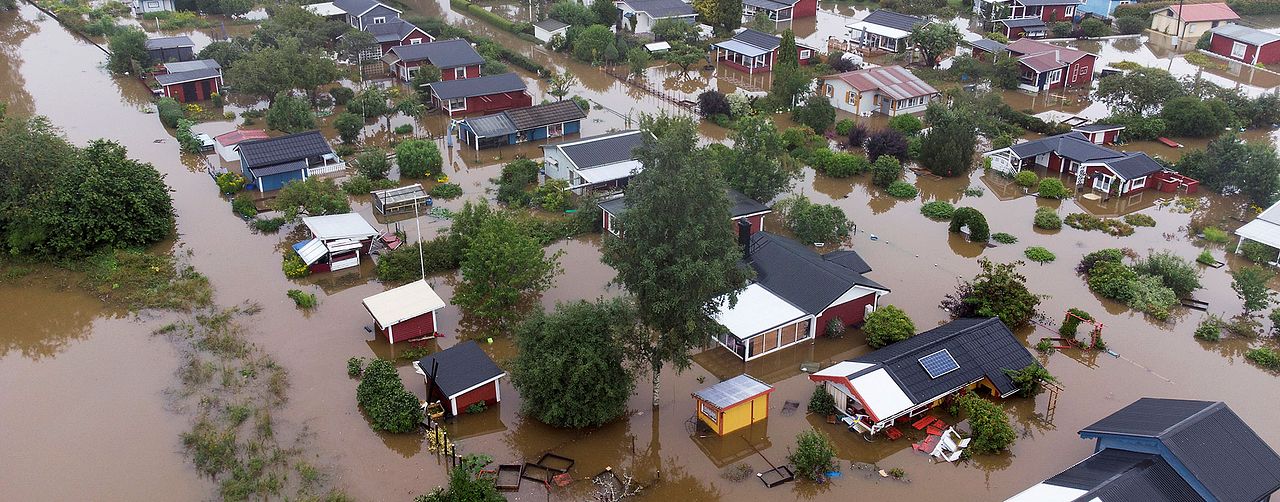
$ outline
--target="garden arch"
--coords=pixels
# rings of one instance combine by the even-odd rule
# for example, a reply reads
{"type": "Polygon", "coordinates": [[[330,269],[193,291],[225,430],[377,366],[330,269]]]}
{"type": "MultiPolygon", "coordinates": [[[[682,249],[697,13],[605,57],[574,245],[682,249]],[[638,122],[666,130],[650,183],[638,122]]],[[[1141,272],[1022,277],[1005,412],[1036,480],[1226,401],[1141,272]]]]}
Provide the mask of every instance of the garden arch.
{"type": "Polygon", "coordinates": [[[955,210],[952,216],[949,231],[960,233],[962,228],[967,227],[969,231],[969,240],[976,242],[987,242],[989,238],[989,228],[985,216],[979,211],[973,208],[967,207],[962,207],[955,210]]]}

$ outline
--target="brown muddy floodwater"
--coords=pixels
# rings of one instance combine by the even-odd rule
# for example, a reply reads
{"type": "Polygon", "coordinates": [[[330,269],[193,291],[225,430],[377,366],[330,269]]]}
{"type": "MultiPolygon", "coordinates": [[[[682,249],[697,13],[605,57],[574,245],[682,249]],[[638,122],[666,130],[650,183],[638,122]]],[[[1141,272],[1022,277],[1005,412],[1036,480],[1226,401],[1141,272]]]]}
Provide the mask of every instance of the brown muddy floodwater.
{"type": "MultiPolygon", "coordinates": [[[[646,484],[641,500],[705,500],[846,498],[1000,500],[1078,461],[1092,450],[1074,431],[1144,395],[1225,400],[1272,445],[1280,445],[1280,431],[1273,426],[1279,380],[1242,359],[1250,340],[1198,343],[1190,334],[1203,313],[1178,309],[1169,323],[1154,322],[1092,294],[1071,269],[1083,254],[1102,247],[1123,246],[1142,252],[1164,248],[1192,258],[1204,244],[1188,236],[1191,221],[1235,228],[1241,207],[1233,200],[1204,196],[1201,210],[1185,215],[1155,206],[1154,193],[1095,205],[1093,212],[1142,210],[1160,223],[1124,239],[1066,228],[1053,234],[1033,231],[1030,217],[1039,204],[1058,206],[1061,214],[1079,210],[1075,202],[1046,202],[1018,195],[1004,181],[981,176],[944,180],[908,175],[922,190],[921,199],[901,201],[868,186],[864,177],[837,181],[807,171],[794,190],[843,208],[859,226],[851,242],[875,269],[871,276],[894,290],[884,301],[903,307],[923,330],[947,319],[936,304],[957,280],[977,272],[976,258],[1019,260],[1026,245],[1043,245],[1058,255],[1056,263],[1023,266],[1032,290],[1047,295],[1041,308],[1054,320],[1068,307],[1084,308],[1106,323],[1105,338],[1118,356],[1070,351],[1040,357],[1065,386],[1054,415],[1046,416],[1046,396],[1006,401],[1021,437],[1009,453],[954,465],[933,465],[905,440],[869,442],[811,417],[776,413],[785,399],[806,402],[812,387],[798,368],[802,362],[832,363],[867,351],[859,335],[802,346],[743,365],[718,348],[697,354],[694,367],[682,374],[664,373],[661,407],[652,410],[643,378],[626,418],[589,432],[556,430],[523,418],[515,390],[504,381],[501,406],[450,425],[463,453],[490,453],[499,463],[531,459],[550,450],[576,459],[573,485],[550,490],[528,483],[512,499],[584,500],[593,488],[583,480],[610,465],[646,484]],[[775,385],[771,418],[729,438],[694,437],[685,426],[693,413],[691,391],[745,371],[775,385]],[[769,490],[753,480],[735,483],[719,477],[722,467],[744,461],[758,471],[783,461],[797,433],[814,426],[835,437],[846,474],[827,485],[796,483],[769,490]],[[918,214],[923,201],[938,199],[978,208],[988,216],[992,229],[1018,235],[1019,243],[986,248],[965,241],[918,214]],[[848,460],[904,468],[910,483],[871,478],[849,468],[848,460]],[[984,188],[982,197],[964,196],[968,186],[984,188]]],[[[76,144],[107,136],[166,173],[178,211],[179,248],[190,249],[192,265],[210,277],[223,306],[251,300],[264,308],[251,321],[252,338],[288,369],[292,385],[289,402],[278,421],[281,435],[309,429],[308,451],[334,474],[334,483],[359,500],[406,500],[445,481],[445,470],[417,434],[391,436],[374,433],[354,405],[355,381],[345,377],[344,362],[350,357],[392,357],[406,348],[372,339],[362,328],[370,323],[360,299],[383,290],[368,267],[291,282],[281,275],[279,247],[293,243],[288,228],[276,235],[255,235],[233,215],[206,175],[186,166],[172,137],[146,109],[147,90],[133,79],[113,79],[100,68],[105,56],[25,5],[19,13],[0,14],[0,97],[13,113],[47,114],[76,144]],[[320,306],[304,316],[283,293],[293,287],[318,293],[320,306]]],[[[178,442],[189,418],[167,409],[164,395],[177,361],[168,342],[148,336],[157,322],[111,312],[65,285],[68,279],[52,274],[0,286],[0,316],[9,328],[0,333],[0,388],[4,389],[0,423],[0,484],[13,499],[191,499],[207,497],[212,485],[196,475],[178,442]]],[[[598,234],[556,243],[564,270],[541,304],[618,295],[611,270],[600,262],[598,234]]],[[[588,135],[624,125],[625,115],[661,109],[662,100],[632,95],[615,78],[529,47],[538,61],[577,72],[584,80],[577,92],[620,114],[594,109],[586,125],[588,135]]],[[[451,156],[448,169],[470,199],[484,198],[501,162],[522,150],[451,156]]],[[[1213,312],[1232,315],[1241,309],[1226,269],[1205,269],[1200,297],[1213,312]]],[[[525,44],[424,0],[409,7],[496,37],[514,48],[525,44]]],[[[435,343],[446,347],[467,336],[461,314],[450,306],[438,318],[448,336],[435,343]]],[[[483,346],[501,363],[514,356],[510,338],[502,334],[483,346]]],[[[410,389],[422,397],[423,382],[403,360],[399,371],[410,389]]],[[[444,298],[452,296],[455,275],[429,278],[444,298]]],[[[419,222],[428,236],[447,226],[425,216],[419,222]]],[[[201,123],[201,131],[224,132],[231,122],[201,123]]],[[[373,221],[368,202],[358,200],[357,211],[373,221]]],[[[410,218],[398,222],[414,238],[417,228],[410,218]]],[[[1045,331],[1019,333],[1032,345],[1045,331]]],[[[723,130],[711,126],[708,140],[723,137],[723,130]]],[[[462,200],[442,204],[457,209],[462,200]]]]}

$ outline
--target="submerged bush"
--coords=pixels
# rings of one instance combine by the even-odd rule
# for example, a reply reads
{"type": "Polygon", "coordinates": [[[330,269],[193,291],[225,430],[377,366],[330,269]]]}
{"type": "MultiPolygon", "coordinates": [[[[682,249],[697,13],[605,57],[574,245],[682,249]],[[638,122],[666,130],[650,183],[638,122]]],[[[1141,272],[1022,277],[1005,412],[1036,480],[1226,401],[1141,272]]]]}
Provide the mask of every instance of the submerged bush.
{"type": "Polygon", "coordinates": [[[1245,356],[1248,360],[1264,368],[1274,370],[1280,369],[1280,354],[1269,348],[1263,347],[1253,349],[1247,352],[1245,356]]]}
{"type": "Polygon", "coordinates": [[[954,206],[948,202],[935,200],[924,204],[920,210],[922,214],[928,218],[936,220],[950,220],[955,210],[954,206]]]}
{"type": "Polygon", "coordinates": [[[1225,244],[1230,241],[1230,237],[1227,232],[1215,227],[1207,227],[1202,230],[1203,235],[1206,240],[1212,243],[1221,244],[1225,244]]]}
{"type": "Polygon", "coordinates": [[[913,185],[904,181],[895,181],[886,188],[886,192],[890,195],[897,198],[913,198],[918,195],[919,192],[917,188],[913,185]]]}
{"type": "Polygon", "coordinates": [[[1057,230],[1061,228],[1062,224],[1062,220],[1058,215],[1056,211],[1051,208],[1045,207],[1039,207],[1036,211],[1033,220],[1033,226],[1037,228],[1048,230],[1057,230]]]}
{"type": "Polygon", "coordinates": [[[1250,240],[1245,240],[1240,246],[1240,253],[1247,259],[1255,263],[1262,264],[1267,264],[1277,260],[1277,256],[1280,255],[1280,250],[1262,243],[1250,240]]]}
{"type": "Polygon", "coordinates": [[[868,345],[875,349],[899,341],[905,340],[915,334],[915,326],[907,314],[898,307],[891,305],[886,305],[875,310],[867,315],[862,329],[866,333],[868,345]]]}
{"type": "Polygon", "coordinates": [[[957,233],[961,232],[961,229],[967,227],[969,231],[969,240],[976,242],[987,242],[989,238],[989,228],[985,217],[981,212],[976,209],[968,207],[962,207],[955,210],[953,214],[949,231],[957,233]]]}
{"type": "Polygon", "coordinates": [[[1033,171],[1019,171],[1014,178],[1016,184],[1023,187],[1028,188],[1036,186],[1039,182],[1039,178],[1033,171]]]}
{"type": "Polygon", "coordinates": [[[1026,257],[1031,260],[1042,264],[1054,261],[1057,257],[1052,252],[1043,247],[1035,246],[1029,247],[1024,251],[1026,257]]]}
{"type": "Polygon", "coordinates": [[[1148,215],[1137,213],[1130,214],[1123,217],[1123,221],[1128,224],[1135,226],[1150,227],[1154,227],[1156,223],[1155,219],[1148,215]]]}
{"type": "Polygon", "coordinates": [[[1053,178],[1045,178],[1040,181],[1038,191],[1038,196],[1043,197],[1057,199],[1063,199],[1069,197],[1070,193],[1066,187],[1059,179],[1053,178]]]}
{"type": "Polygon", "coordinates": [[[967,416],[973,435],[969,450],[976,454],[991,454],[1005,450],[1016,441],[1017,435],[1010,423],[1007,413],[998,405],[980,397],[973,393],[967,393],[957,399],[957,403],[967,416]]]}
{"type": "Polygon", "coordinates": [[[422,418],[422,412],[417,397],[405,388],[394,366],[389,361],[378,359],[371,362],[365,370],[356,394],[358,404],[368,417],[374,430],[395,433],[404,433],[416,429],[422,418]]]}
{"type": "Polygon", "coordinates": [[[1163,285],[1173,290],[1178,296],[1184,296],[1201,287],[1199,279],[1200,275],[1199,269],[1189,261],[1179,257],[1169,251],[1162,251],[1149,254],[1147,258],[1138,261],[1133,268],[1139,273],[1157,277],[1162,281],[1163,285]]]}
{"type": "Polygon", "coordinates": [[[836,408],[834,398],[826,389],[823,385],[815,386],[808,405],[808,411],[820,416],[826,416],[837,412],[836,408]]]}
{"type": "Polygon", "coordinates": [[[294,300],[297,307],[305,309],[310,309],[315,307],[317,303],[317,299],[315,294],[307,293],[297,289],[291,289],[286,292],[288,297],[294,300]]]}
{"type": "Polygon", "coordinates": [[[824,478],[827,471],[831,469],[835,455],[835,448],[831,440],[825,433],[812,429],[801,432],[797,437],[796,449],[786,458],[796,469],[796,475],[815,481],[824,478]]]}
{"type": "Polygon", "coordinates": [[[1016,236],[1002,232],[992,234],[991,238],[997,242],[1004,244],[1012,244],[1017,242],[1018,240],[1016,236]]]}

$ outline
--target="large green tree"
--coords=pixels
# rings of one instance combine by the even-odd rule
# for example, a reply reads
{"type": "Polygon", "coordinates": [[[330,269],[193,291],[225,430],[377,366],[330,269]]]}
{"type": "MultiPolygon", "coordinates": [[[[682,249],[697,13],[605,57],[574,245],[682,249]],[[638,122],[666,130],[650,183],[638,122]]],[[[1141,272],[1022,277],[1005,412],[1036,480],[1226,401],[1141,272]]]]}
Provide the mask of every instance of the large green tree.
{"type": "Polygon", "coordinates": [[[396,146],[396,159],[402,177],[421,178],[431,175],[437,175],[441,173],[443,159],[438,147],[434,142],[425,140],[412,139],[404,141],[396,146]]]}
{"type": "Polygon", "coordinates": [[[288,133],[295,133],[310,130],[316,127],[315,117],[308,102],[304,99],[292,96],[285,92],[281,92],[272,102],[266,114],[267,125],[272,129],[288,133]]]}
{"type": "Polygon", "coordinates": [[[1125,113],[1143,115],[1158,109],[1164,103],[1185,93],[1184,88],[1170,73],[1162,69],[1143,66],[1131,71],[1110,75],[1099,80],[1096,95],[1099,100],[1125,113]]]}
{"type": "Polygon", "coordinates": [[[831,128],[835,121],[836,111],[824,95],[812,94],[804,101],[803,105],[793,110],[792,119],[796,122],[809,127],[821,135],[831,128]]]}
{"type": "Polygon", "coordinates": [[[653,406],[659,405],[660,373],[664,363],[671,363],[680,371],[691,365],[690,352],[717,330],[711,316],[720,310],[720,297],[736,293],[745,281],[744,271],[738,264],[741,254],[730,227],[723,218],[730,208],[723,181],[715,170],[707,169],[707,153],[697,146],[697,125],[685,117],[646,117],[642,121],[645,130],[661,132],[655,137],[646,137],[643,145],[635,150],[636,158],[646,167],[629,183],[627,197],[628,211],[620,218],[626,238],[605,240],[603,260],[617,271],[616,281],[635,297],[640,320],[650,331],[631,339],[634,359],[647,363],[652,374],[653,406]]]}
{"type": "Polygon", "coordinates": [[[797,49],[794,33],[789,29],[782,34],[780,45],[777,51],[778,56],[773,68],[773,80],[769,95],[771,100],[777,106],[787,108],[794,106],[798,97],[808,90],[812,81],[812,76],[804,69],[799,66],[797,49]]]}
{"type": "Polygon", "coordinates": [[[915,334],[915,327],[909,316],[898,307],[891,305],[884,305],[866,316],[863,330],[866,334],[868,345],[874,348],[882,347],[898,341],[905,340],[915,334]]]}
{"type": "Polygon", "coordinates": [[[730,136],[735,146],[721,158],[721,171],[729,187],[739,191],[758,202],[767,203],[779,194],[790,189],[798,173],[786,168],[783,163],[783,158],[787,153],[780,134],[771,119],[756,114],[738,119],[730,136]]]}
{"type": "Polygon", "coordinates": [[[972,121],[962,114],[953,111],[939,104],[929,105],[927,116],[930,126],[929,132],[922,138],[918,162],[934,174],[948,177],[966,174],[974,161],[976,142],[975,126],[972,121]]]}
{"type": "Polygon", "coordinates": [[[1215,113],[1210,103],[1194,96],[1181,96],[1164,103],[1159,116],[1166,123],[1166,129],[1170,134],[1178,136],[1203,137],[1211,136],[1222,132],[1226,120],[1230,120],[1230,114],[1215,113]]]}
{"type": "Polygon", "coordinates": [[[490,214],[468,238],[468,244],[460,266],[462,278],[451,301],[471,315],[492,322],[514,319],[523,303],[550,287],[559,268],[557,261],[560,253],[547,256],[537,240],[532,237],[507,213],[495,212],[490,214]]]}
{"type": "Polygon", "coordinates": [[[351,208],[346,195],[339,186],[329,179],[311,177],[304,180],[296,180],[287,183],[269,203],[272,209],[281,212],[283,217],[289,220],[296,219],[300,213],[313,216],[331,214],[337,214],[350,212],[351,208]]]}
{"type": "Polygon", "coordinates": [[[917,26],[907,40],[921,53],[925,65],[930,67],[935,66],[946,52],[955,48],[962,38],[957,28],[950,23],[942,22],[935,22],[917,26]]]}
{"type": "Polygon", "coordinates": [[[979,261],[981,271],[972,281],[960,283],[955,293],[947,295],[941,306],[955,318],[970,317],[999,317],[1009,328],[1016,329],[1027,324],[1035,314],[1041,298],[1028,290],[1026,286],[1026,277],[1016,270],[1024,262],[997,263],[982,257],[979,261]]]}
{"type": "Polygon", "coordinates": [[[132,73],[136,74],[146,69],[151,63],[149,54],[146,48],[147,34],[141,30],[136,28],[125,28],[110,37],[108,43],[109,56],[108,67],[113,73],[132,73]]]}
{"type": "Polygon", "coordinates": [[[557,305],[554,313],[537,312],[516,330],[517,355],[512,370],[512,382],[521,394],[522,412],[552,426],[579,428],[600,426],[625,413],[628,399],[635,387],[632,373],[625,360],[625,340],[635,336],[637,323],[634,305],[623,298],[590,303],[583,301],[557,305]]]}
{"type": "Polygon", "coordinates": [[[1280,161],[1274,147],[1266,143],[1250,144],[1243,142],[1235,133],[1229,132],[1211,141],[1204,150],[1196,150],[1188,153],[1175,165],[1178,171],[1200,181],[1202,185],[1224,194],[1239,192],[1255,204],[1264,207],[1274,202],[1280,193],[1280,161]]]}

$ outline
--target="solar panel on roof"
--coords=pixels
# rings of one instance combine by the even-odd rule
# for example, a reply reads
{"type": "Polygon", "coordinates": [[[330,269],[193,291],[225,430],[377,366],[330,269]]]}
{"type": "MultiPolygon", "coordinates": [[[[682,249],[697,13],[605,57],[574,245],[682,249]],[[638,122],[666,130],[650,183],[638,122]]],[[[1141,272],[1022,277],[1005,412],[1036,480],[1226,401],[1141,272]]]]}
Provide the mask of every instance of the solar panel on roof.
{"type": "Polygon", "coordinates": [[[931,378],[935,379],[960,367],[951,355],[948,350],[943,349],[920,358],[919,361],[931,378]]]}

